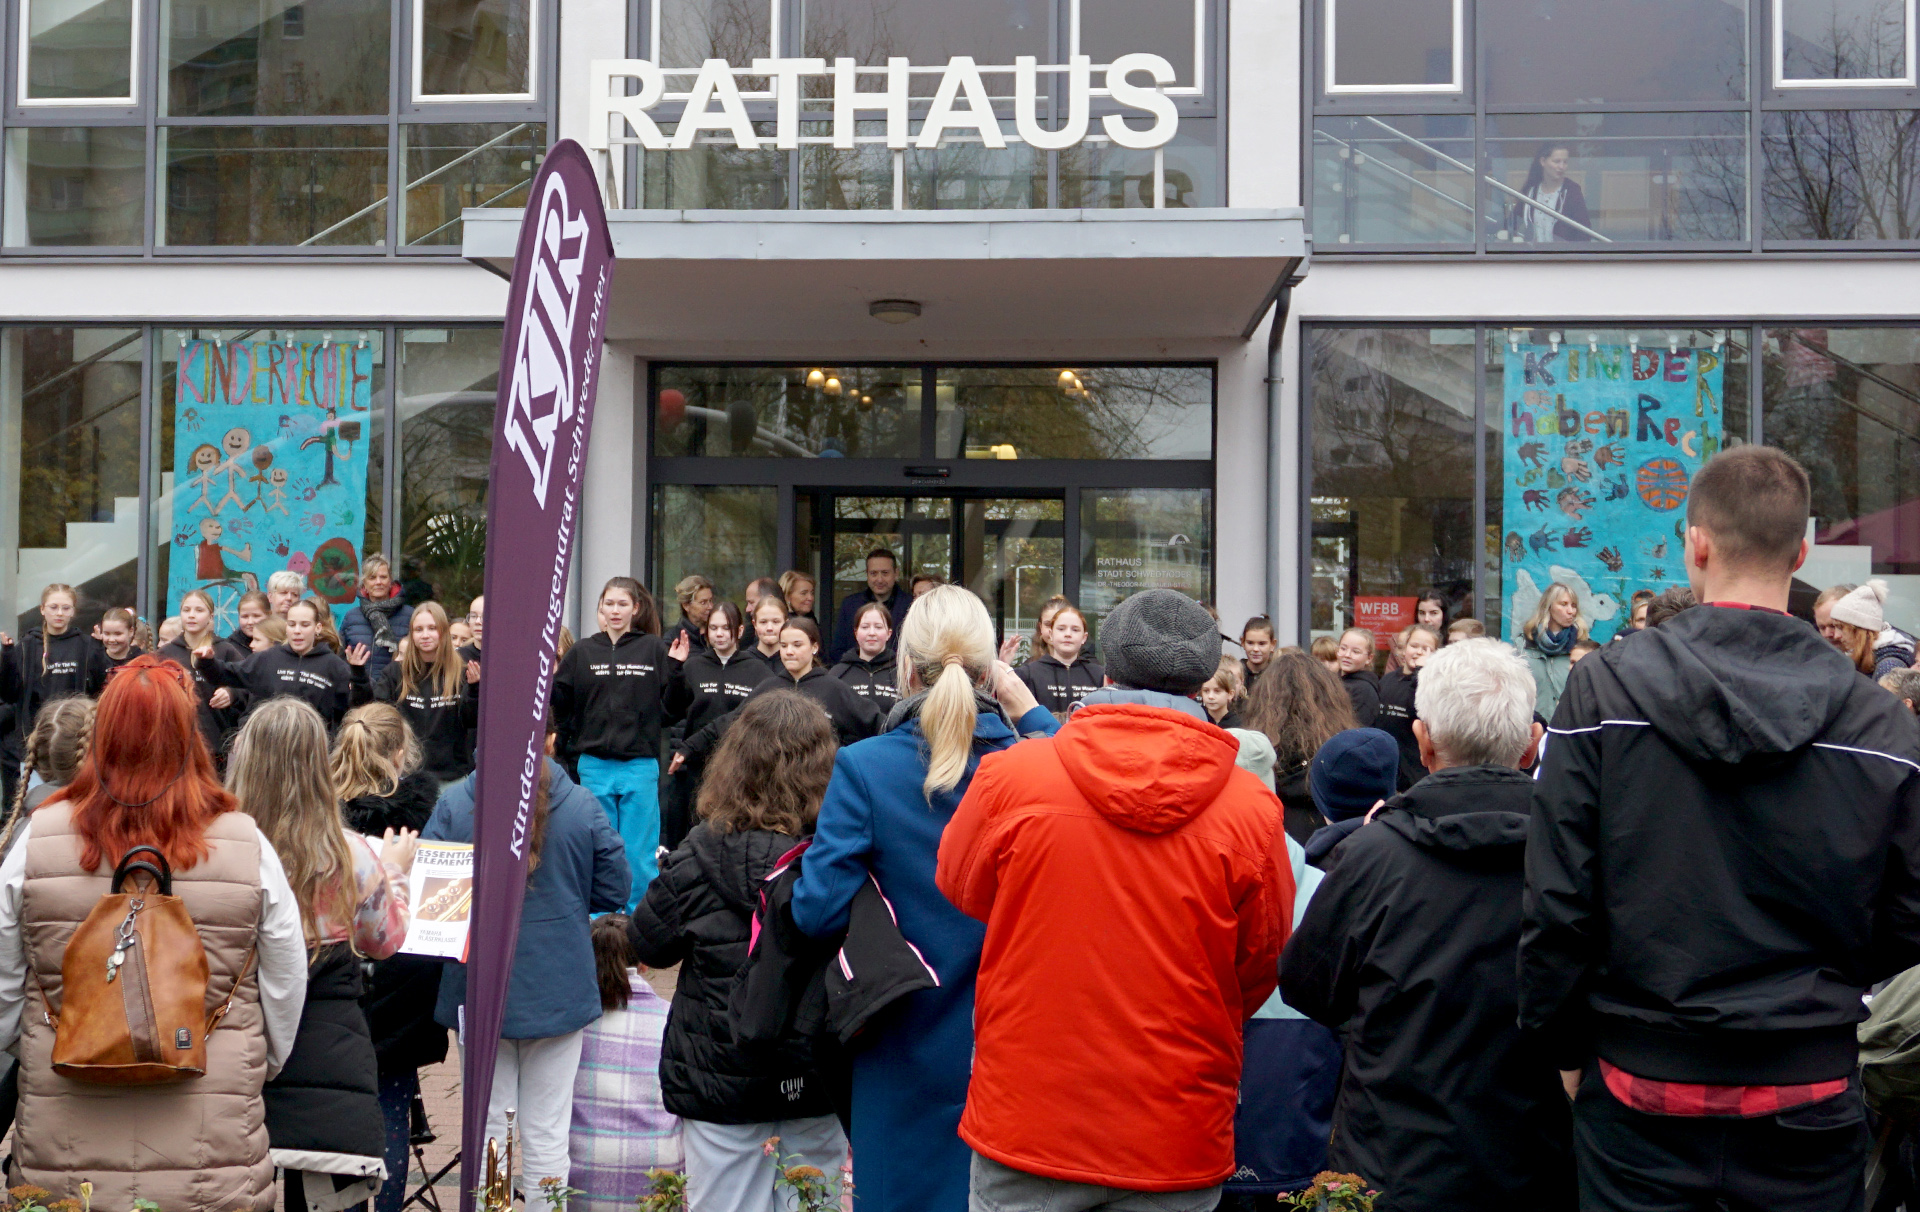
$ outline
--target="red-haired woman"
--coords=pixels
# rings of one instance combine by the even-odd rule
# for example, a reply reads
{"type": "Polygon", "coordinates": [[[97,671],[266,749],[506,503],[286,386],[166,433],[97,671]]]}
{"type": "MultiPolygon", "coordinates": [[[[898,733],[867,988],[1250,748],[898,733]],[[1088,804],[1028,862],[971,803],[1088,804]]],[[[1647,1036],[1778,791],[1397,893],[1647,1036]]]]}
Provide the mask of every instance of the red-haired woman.
{"type": "Polygon", "coordinates": [[[16,1180],[74,1200],[84,1179],[102,1208],[128,1208],[139,1198],[172,1212],[266,1211],[275,1205],[274,1175],[264,1123],[262,1086],[280,1067],[292,1046],[305,993],[307,959],[298,905],[272,846],[222,787],[197,729],[194,698],[186,670],[148,655],[115,671],[101,696],[89,754],[71,784],[36,810],[0,869],[0,1047],[19,1049],[21,1094],[15,1136],[16,1180]],[[204,945],[209,963],[208,1006],[233,1005],[206,1041],[207,1072],[192,1080],[149,1086],[87,1085],[53,1073],[51,1061],[66,941],[109,888],[113,869],[131,848],[158,847],[204,945]]]}

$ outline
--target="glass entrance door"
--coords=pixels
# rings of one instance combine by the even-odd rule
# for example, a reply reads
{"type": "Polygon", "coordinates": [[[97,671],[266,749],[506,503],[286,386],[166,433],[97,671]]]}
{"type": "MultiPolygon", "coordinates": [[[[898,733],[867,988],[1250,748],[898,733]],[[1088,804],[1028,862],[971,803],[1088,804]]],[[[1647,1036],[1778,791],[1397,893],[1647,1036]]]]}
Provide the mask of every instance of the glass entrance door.
{"type": "Polygon", "coordinates": [[[865,564],[868,553],[881,546],[897,554],[903,586],[920,574],[972,589],[987,605],[999,635],[1030,635],[1041,604],[1064,589],[1066,557],[1064,499],[1058,496],[890,495],[843,494],[823,491],[799,494],[799,524],[795,534],[801,566],[818,570],[828,611],[820,615],[825,623],[836,618],[840,602],[866,588],[865,564]]]}

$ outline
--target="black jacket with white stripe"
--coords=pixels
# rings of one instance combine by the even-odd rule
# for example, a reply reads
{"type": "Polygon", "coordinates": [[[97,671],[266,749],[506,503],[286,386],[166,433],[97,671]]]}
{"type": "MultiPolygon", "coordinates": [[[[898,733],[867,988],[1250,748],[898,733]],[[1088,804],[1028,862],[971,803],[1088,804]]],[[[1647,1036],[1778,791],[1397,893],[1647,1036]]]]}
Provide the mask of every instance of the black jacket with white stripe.
{"type": "Polygon", "coordinates": [[[1802,620],[1764,610],[1703,606],[1593,653],[1578,665],[1558,706],[1532,806],[1520,968],[1520,1023],[1563,1069],[1583,1068],[1597,1055],[1630,1074],[1663,1081],[1733,1085],[1796,1084],[1847,1076],[1856,1066],[1855,1025],[1866,1016],[1861,997],[1871,983],[1920,962],[1920,731],[1898,701],[1867,679],[1802,620]]]}

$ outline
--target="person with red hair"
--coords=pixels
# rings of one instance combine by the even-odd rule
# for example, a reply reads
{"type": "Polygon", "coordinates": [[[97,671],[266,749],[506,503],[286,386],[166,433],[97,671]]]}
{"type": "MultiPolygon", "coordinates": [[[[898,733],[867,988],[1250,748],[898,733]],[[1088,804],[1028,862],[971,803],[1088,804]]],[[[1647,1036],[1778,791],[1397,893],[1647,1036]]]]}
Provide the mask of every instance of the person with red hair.
{"type": "Polygon", "coordinates": [[[101,1207],[124,1208],[146,1199],[171,1212],[265,1212],[275,1206],[274,1174],[264,1124],[263,1085],[283,1064],[293,1043],[305,992],[307,959],[298,904],[272,845],[222,786],[198,728],[190,675],[178,666],[145,654],[113,672],[99,700],[91,746],[73,781],[35,810],[0,868],[0,1046],[20,1055],[20,1100],[15,1133],[15,1181],[45,1188],[58,1198],[78,1199],[83,1178],[101,1207]],[[207,951],[209,1010],[231,1000],[231,1009],[207,1038],[205,1075],[169,1084],[111,1087],[80,1082],[53,1072],[51,1056],[60,1008],[65,943],[110,887],[114,867],[135,846],[155,846],[171,871],[173,894],[183,900],[207,951]]]}

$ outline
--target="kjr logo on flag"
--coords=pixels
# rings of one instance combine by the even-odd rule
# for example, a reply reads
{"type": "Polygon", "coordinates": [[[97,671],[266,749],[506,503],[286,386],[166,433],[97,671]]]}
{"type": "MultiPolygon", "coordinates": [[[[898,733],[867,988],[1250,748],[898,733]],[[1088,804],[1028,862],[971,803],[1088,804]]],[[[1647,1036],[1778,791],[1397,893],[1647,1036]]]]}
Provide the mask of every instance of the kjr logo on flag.
{"type": "Polygon", "coordinates": [[[506,406],[504,433],[506,444],[521,455],[533,477],[533,491],[541,509],[545,509],[557,429],[574,416],[574,363],[570,355],[582,296],[581,285],[591,224],[583,209],[572,205],[566,180],[556,173],[547,177],[537,210],[538,230],[535,257],[525,298],[506,406]]]}

